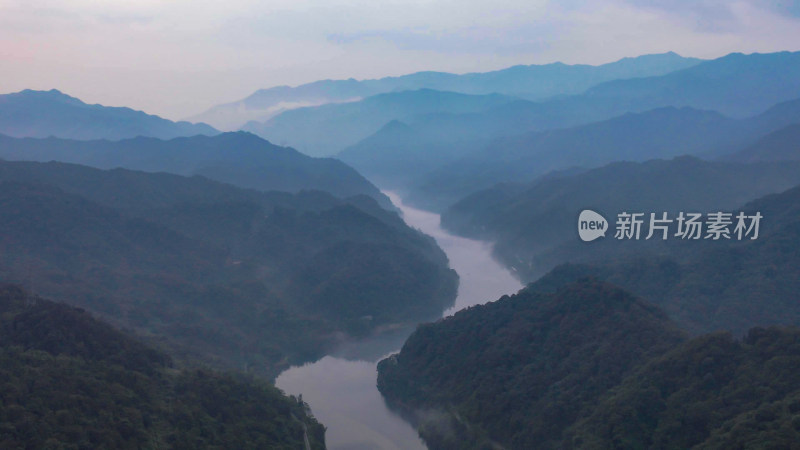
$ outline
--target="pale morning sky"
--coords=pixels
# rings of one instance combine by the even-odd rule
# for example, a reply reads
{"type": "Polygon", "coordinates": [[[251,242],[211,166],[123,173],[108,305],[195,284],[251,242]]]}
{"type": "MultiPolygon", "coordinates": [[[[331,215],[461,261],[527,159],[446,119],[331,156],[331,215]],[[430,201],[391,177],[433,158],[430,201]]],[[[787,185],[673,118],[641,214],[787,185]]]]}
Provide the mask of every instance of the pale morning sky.
{"type": "Polygon", "coordinates": [[[712,58],[736,51],[748,53],[800,49],[800,1],[761,0],[601,0],[597,1],[495,0],[230,0],[215,2],[192,0],[72,0],[68,1],[0,0],[0,92],[56,88],[91,103],[134,107],[175,120],[198,113],[215,104],[237,100],[260,88],[283,84],[295,85],[324,78],[370,78],[428,70],[460,72],[493,70],[516,64],[536,64],[555,62],[599,64],[627,56],[674,51],[686,56],[712,58]]]}

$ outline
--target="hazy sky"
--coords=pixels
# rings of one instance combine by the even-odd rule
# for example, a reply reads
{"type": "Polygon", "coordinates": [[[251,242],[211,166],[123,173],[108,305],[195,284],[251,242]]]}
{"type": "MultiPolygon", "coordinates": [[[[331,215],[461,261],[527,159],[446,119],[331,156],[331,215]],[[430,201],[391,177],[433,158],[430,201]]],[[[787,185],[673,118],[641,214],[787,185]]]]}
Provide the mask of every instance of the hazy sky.
{"type": "Polygon", "coordinates": [[[595,1],[497,0],[232,0],[209,2],[194,0],[72,0],[68,1],[0,0],[0,93],[29,89],[58,89],[92,103],[130,107],[176,119],[195,114],[215,104],[237,100],[260,88],[283,84],[295,85],[323,78],[369,78],[427,70],[460,72],[492,70],[515,64],[559,62],[596,64],[641,54],[674,51],[686,56],[712,58],[736,51],[748,53],[800,49],[800,1],[760,0],[599,0],[595,1]]]}

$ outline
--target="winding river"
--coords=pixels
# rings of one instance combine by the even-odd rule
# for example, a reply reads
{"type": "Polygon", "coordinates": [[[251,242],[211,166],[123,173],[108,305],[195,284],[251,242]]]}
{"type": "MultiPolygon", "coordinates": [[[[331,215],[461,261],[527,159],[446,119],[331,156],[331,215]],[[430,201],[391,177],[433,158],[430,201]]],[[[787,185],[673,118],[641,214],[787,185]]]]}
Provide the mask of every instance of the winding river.
{"type": "MultiPolygon", "coordinates": [[[[276,385],[288,394],[301,395],[310,406],[315,416],[327,427],[326,436],[327,447],[332,450],[409,450],[426,448],[411,425],[389,410],[376,387],[376,366],[378,361],[390,354],[398,351],[412,330],[408,329],[346,346],[334,354],[316,362],[286,370],[276,379],[276,385]]],[[[386,193],[402,212],[406,223],[435,238],[450,260],[450,265],[460,276],[459,290],[455,305],[444,313],[446,317],[463,308],[496,299],[503,295],[515,292],[522,287],[521,283],[492,257],[490,243],[463,238],[449,234],[439,226],[439,215],[416,209],[404,204],[397,195],[386,193]]]]}

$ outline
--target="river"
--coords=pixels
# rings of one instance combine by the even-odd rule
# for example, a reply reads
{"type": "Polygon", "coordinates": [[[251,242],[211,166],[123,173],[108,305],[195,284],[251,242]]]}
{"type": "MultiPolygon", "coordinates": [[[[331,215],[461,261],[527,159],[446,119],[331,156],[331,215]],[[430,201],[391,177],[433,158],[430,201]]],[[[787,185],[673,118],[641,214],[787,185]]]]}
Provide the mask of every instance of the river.
{"type": "MultiPolygon", "coordinates": [[[[346,346],[335,353],[316,362],[288,369],[277,378],[276,385],[288,394],[301,395],[310,406],[316,418],[327,427],[326,443],[329,450],[413,450],[426,448],[411,425],[388,409],[376,386],[376,363],[390,354],[398,351],[412,330],[400,330],[395,333],[346,346]]],[[[491,244],[452,235],[440,228],[438,214],[416,209],[404,204],[398,196],[387,192],[393,203],[400,209],[407,224],[435,238],[450,260],[450,265],[461,277],[455,306],[444,312],[444,317],[466,307],[494,300],[505,294],[514,293],[522,287],[521,283],[491,256],[491,244]]]]}

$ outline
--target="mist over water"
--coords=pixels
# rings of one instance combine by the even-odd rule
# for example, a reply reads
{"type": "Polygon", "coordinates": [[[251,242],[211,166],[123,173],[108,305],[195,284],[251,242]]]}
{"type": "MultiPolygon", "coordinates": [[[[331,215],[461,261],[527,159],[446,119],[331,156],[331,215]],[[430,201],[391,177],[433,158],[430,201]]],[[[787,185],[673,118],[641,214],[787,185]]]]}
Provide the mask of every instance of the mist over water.
{"type": "MultiPolygon", "coordinates": [[[[376,386],[377,362],[400,349],[405,339],[414,330],[406,329],[346,346],[317,362],[289,369],[277,378],[276,385],[288,394],[299,395],[310,405],[313,413],[327,428],[326,443],[330,450],[364,450],[368,449],[409,450],[426,448],[411,425],[388,409],[376,386]]],[[[384,192],[402,212],[406,223],[435,238],[450,260],[450,265],[460,276],[458,295],[454,306],[443,313],[445,317],[461,309],[494,300],[505,294],[510,294],[519,290],[523,285],[492,257],[490,243],[454,236],[440,228],[440,215],[406,206],[399,196],[391,192],[384,192]]]]}

